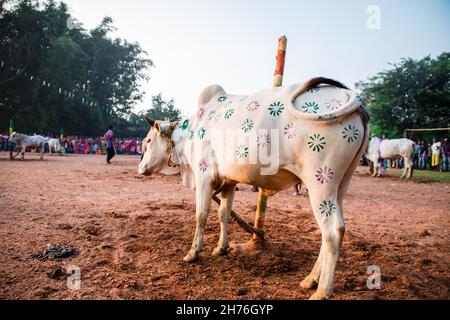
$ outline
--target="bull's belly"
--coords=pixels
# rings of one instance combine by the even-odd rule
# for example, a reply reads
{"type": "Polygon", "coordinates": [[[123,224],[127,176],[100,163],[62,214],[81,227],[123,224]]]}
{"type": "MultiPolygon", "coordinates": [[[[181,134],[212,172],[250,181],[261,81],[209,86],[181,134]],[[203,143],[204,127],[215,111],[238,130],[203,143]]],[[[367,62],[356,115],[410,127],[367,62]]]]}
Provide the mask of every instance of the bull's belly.
{"type": "Polygon", "coordinates": [[[284,190],[301,182],[301,180],[295,175],[289,171],[281,169],[275,174],[267,175],[261,174],[261,169],[259,166],[239,165],[232,165],[234,166],[229,166],[222,176],[226,177],[226,181],[230,184],[239,183],[257,186],[269,190],[276,192],[284,190]]]}

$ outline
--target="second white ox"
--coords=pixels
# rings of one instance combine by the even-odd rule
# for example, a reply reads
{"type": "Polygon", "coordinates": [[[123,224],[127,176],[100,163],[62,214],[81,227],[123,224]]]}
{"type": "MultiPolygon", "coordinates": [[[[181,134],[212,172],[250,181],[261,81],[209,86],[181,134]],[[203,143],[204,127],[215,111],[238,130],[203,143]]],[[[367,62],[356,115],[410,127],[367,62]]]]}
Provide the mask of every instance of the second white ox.
{"type": "MultiPolygon", "coordinates": [[[[17,149],[21,151],[22,157],[22,161],[25,157],[26,148],[30,147],[33,148],[40,148],[40,157],[41,161],[43,159],[44,147],[46,140],[46,138],[42,136],[38,135],[29,136],[21,133],[14,132],[10,137],[10,141],[14,142],[16,145],[17,149]]],[[[17,152],[16,157],[18,154],[17,152]]]]}
{"type": "Polygon", "coordinates": [[[383,140],[377,137],[375,137],[370,141],[368,151],[366,156],[373,164],[373,176],[381,176],[381,173],[379,161],[383,159],[388,159],[393,160],[403,158],[404,166],[404,170],[401,178],[411,178],[413,173],[413,159],[415,147],[414,142],[408,139],[389,139],[383,140]]]}
{"type": "Polygon", "coordinates": [[[330,79],[316,78],[304,84],[266,90],[249,96],[228,95],[220,86],[214,85],[204,90],[200,97],[197,115],[178,123],[148,120],[152,126],[144,142],[145,153],[139,167],[139,173],[147,175],[158,173],[169,175],[181,173],[184,185],[196,189],[196,230],[191,248],[184,260],[191,263],[197,259],[202,248],[206,219],[210,209],[212,195],[221,192],[222,202],[219,209],[220,233],[219,242],[212,255],[225,255],[228,249],[228,225],[236,184],[242,183],[261,187],[266,194],[273,194],[293,186],[303,181],[308,189],[313,211],[322,234],[322,244],[318,258],[311,272],[300,284],[305,288],[312,288],[318,283],[318,288],[312,299],[324,299],[331,296],[336,265],[344,233],[343,201],[352,176],[367,145],[367,114],[358,96],[340,83],[330,79]]]}
{"type": "Polygon", "coordinates": [[[59,140],[60,139],[51,138],[47,138],[48,148],[49,154],[52,154],[53,150],[54,151],[62,156],[63,150],[63,149],[59,140]]]}

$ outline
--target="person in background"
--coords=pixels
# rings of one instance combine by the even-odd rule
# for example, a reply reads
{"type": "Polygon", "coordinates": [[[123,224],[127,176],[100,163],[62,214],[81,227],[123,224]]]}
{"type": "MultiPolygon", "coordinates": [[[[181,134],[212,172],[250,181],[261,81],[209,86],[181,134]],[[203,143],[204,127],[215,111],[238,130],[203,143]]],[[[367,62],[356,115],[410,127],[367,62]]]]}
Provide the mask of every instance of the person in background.
{"type": "Polygon", "coordinates": [[[433,144],[431,147],[432,157],[432,161],[431,166],[433,171],[439,171],[440,161],[441,146],[441,142],[433,138],[433,144]]]}
{"type": "Polygon", "coordinates": [[[441,153],[442,161],[441,159],[442,165],[442,172],[444,172],[448,171],[449,160],[450,154],[450,145],[448,141],[448,138],[445,138],[441,146],[441,153]]]}
{"type": "Polygon", "coordinates": [[[419,149],[420,141],[416,141],[414,145],[414,149],[413,164],[414,168],[419,168],[419,149]]]}
{"type": "Polygon", "coordinates": [[[108,164],[111,164],[111,160],[116,154],[114,147],[113,139],[114,139],[113,127],[112,124],[109,128],[109,130],[105,133],[104,137],[106,142],[106,149],[107,159],[106,159],[108,164]]]}
{"type": "Polygon", "coordinates": [[[426,161],[426,152],[425,143],[424,141],[420,141],[419,144],[419,150],[418,152],[419,162],[418,166],[419,170],[424,170],[426,161]]]}

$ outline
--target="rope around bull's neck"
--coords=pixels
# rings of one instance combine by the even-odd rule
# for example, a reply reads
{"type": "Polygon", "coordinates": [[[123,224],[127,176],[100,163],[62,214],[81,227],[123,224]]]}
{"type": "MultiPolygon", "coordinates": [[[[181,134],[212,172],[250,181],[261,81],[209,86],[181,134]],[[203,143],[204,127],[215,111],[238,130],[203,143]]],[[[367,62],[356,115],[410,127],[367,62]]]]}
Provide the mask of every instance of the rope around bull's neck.
{"type": "Polygon", "coordinates": [[[175,144],[172,138],[173,134],[175,130],[178,125],[178,122],[175,122],[169,126],[169,130],[168,131],[165,135],[167,138],[167,148],[169,155],[168,162],[168,166],[174,168],[179,166],[180,165],[174,162],[176,161],[173,161],[173,151],[175,144]]]}

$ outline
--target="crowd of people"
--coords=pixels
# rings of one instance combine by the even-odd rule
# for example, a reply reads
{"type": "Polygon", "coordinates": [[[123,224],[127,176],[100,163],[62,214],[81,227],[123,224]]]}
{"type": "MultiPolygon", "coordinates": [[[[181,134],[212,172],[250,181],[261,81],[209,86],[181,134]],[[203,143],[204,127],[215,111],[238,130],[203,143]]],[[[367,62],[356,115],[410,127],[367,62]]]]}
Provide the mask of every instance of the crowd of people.
{"type": "MultiPolygon", "coordinates": [[[[99,154],[103,155],[106,154],[106,143],[105,137],[88,137],[66,136],[61,140],[61,145],[64,150],[64,153],[71,154],[99,154]]],[[[138,155],[142,154],[142,140],[135,138],[118,138],[113,140],[114,147],[117,154],[138,155]]],[[[0,151],[8,151],[9,146],[8,142],[9,138],[9,134],[0,135],[0,151]]]]}
{"type": "MultiPolygon", "coordinates": [[[[415,141],[414,168],[420,170],[430,170],[446,172],[450,170],[450,145],[447,138],[440,140],[434,138],[431,143],[425,140],[415,141]]],[[[106,154],[107,150],[107,142],[105,136],[101,137],[88,137],[66,136],[60,141],[65,153],[70,154],[106,154]]],[[[114,147],[116,154],[138,155],[142,155],[142,140],[135,138],[118,138],[113,140],[114,147]]],[[[393,168],[403,169],[403,160],[400,159],[391,161],[386,159],[382,162],[383,169],[393,168]]],[[[9,134],[0,135],[0,150],[4,151],[8,151],[8,144],[9,134]]]]}

